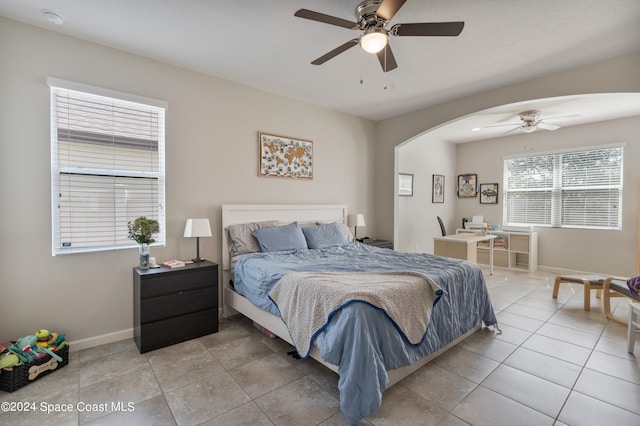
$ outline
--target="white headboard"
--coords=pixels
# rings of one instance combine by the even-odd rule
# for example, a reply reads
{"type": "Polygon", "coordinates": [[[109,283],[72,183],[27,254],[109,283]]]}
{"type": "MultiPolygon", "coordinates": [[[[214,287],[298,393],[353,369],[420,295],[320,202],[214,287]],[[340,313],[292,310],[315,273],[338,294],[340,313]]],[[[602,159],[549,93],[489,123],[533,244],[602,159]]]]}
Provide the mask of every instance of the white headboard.
{"type": "Polygon", "coordinates": [[[277,220],[282,224],[287,224],[296,221],[301,223],[320,222],[334,222],[347,224],[347,206],[342,204],[290,204],[286,205],[274,204],[242,204],[238,205],[222,205],[222,269],[226,272],[229,268],[229,254],[226,227],[233,224],[247,223],[273,220],[277,220]]]}

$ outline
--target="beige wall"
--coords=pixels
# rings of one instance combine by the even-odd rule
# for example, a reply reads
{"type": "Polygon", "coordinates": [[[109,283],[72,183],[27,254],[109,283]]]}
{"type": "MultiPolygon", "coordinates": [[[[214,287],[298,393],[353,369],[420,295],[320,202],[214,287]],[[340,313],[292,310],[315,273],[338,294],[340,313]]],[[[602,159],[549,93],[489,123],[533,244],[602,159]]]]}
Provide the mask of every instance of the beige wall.
{"type": "MultiPolygon", "coordinates": [[[[400,171],[406,158],[404,143],[409,140],[435,143],[428,135],[429,130],[468,114],[496,106],[532,99],[588,93],[629,92],[640,92],[640,52],[472,96],[404,115],[377,123],[376,176],[377,196],[375,201],[377,214],[376,236],[400,240],[400,246],[405,246],[403,240],[410,230],[403,229],[401,233],[397,222],[408,223],[420,231],[418,223],[435,218],[434,210],[428,209],[429,217],[425,219],[424,210],[412,211],[407,215],[402,211],[394,213],[394,206],[402,207],[399,197],[394,199],[394,170],[400,171]],[[394,156],[396,150],[402,155],[394,156]]],[[[539,265],[605,273],[628,275],[634,273],[637,235],[638,193],[640,189],[640,177],[633,170],[640,157],[636,135],[640,132],[640,123],[637,117],[631,119],[534,134],[536,140],[547,135],[554,136],[537,143],[535,149],[543,150],[545,146],[569,147],[626,141],[628,148],[625,152],[625,185],[622,232],[548,229],[541,231],[539,265]],[[594,238],[603,238],[607,248],[588,251],[594,238]],[[575,245],[581,249],[566,253],[575,245]]],[[[481,182],[502,182],[502,156],[522,147],[509,145],[516,137],[456,146],[456,174],[477,171],[481,182]],[[481,164],[492,164],[491,168],[481,164]]],[[[462,217],[472,215],[477,209],[468,205],[469,200],[456,200],[449,196],[455,207],[445,208],[447,227],[458,227],[462,217]]],[[[501,205],[483,208],[485,215],[499,223],[502,217],[501,205]]],[[[422,169],[426,180],[438,170],[431,167],[431,158],[422,169]]],[[[455,177],[447,177],[447,195],[455,186],[455,177]]],[[[429,247],[429,238],[424,238],[418,246],[429,247]]],[[[440,232],[436,227],[431,227],[432,237],[440,232]]]]}
{"type": "MultiPolygon", "coordinates": [[[[545,267],[575,270],[615,275],[631,276],[636,270],[638,227],[638,214],[640,202],[640,170],[635,166],[640,158],[640,144],[637,137],[640,126],[640,116],[580,126],[567,127],[551,132],[536,132],[528,135],[508,137],[487,141],[457,145],[457,171],[471,171],[478,174],[479,183],[498,182],[503,190],[503,155],[514,155],[620,143],[624,144],[622,226],[622,231],[563,229],[543,227],[535,227],[538,234],[538,263],[545,267]]],[[[469,217],[474,214],[483,214],[487,222],[502,224],[503,214],[502,193],[498,205],[479,204],[477,198],[456,200],[456,218],[469,217]]]]}
{"type": "Polygon", "coordinates": [[[201,239],[201,255],[214,261],[220,261],[220,210],[223,203],[345,203],[351,211],[363,212],[370,227],[375,226],[373,171],[374,141],[374,122],[314,106],[251,88],[0,18],[0,195],[0,233],[3,247],[0,262],[0,341],[15,339],[44,327],[68,334],[68,338],[81,346],[130,335],[132,326],[132,269],[138,253],[133,249],[51,257],[49,91],[45,80],[49,76],[167,101],[169,105],[166,117],[166,189],[167,245],[163,248],[152,248],[152,254],[160,260],[195,257],[195,241],[181,237],[187,217],[210,217],[215,237],[201,239]],[[258,177],[258,130],[314,140],[314,180],[302,181],[258,177]]]}
{"type": "Polygon", "coordinates": [[[452,220],[455,216],[455,206],[456,152],[455,145],[445,142],[430,139],[428,134],[418,137],[398,148],[396,155],[398,162],[397,168],[399,173],[410,173],[414,175],[414,191],[412,197],[396,197],[398,219],[395,223],[395,249],[404,251],[433,253],[433,237],[441,235],[441,230],[436,219],[437,215],[442,218],[448,233],[452,232],[456,226],[452,220]],[[432,174],[445,175],[445,182],[444,203],[432,203],[432,174]]]}

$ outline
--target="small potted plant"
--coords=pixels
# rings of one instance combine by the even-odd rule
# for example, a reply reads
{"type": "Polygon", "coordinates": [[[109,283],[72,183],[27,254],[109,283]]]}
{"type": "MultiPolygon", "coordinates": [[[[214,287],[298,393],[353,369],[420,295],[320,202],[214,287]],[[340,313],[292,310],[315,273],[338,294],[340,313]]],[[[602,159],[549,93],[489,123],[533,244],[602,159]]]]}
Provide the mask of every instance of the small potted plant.
{"type": "Polygon", "coordinates": [[[156,241],[153,236],[159,232],[159,224],[157,220],[151,219],[142,216],[137,218],[132,222],[128,221],[128,231],[129,233],[128,238],[136,241],[139,245],[139,268],[144,269],[149,269],[149,258],[150,256],[149,245],[156,241]]]}

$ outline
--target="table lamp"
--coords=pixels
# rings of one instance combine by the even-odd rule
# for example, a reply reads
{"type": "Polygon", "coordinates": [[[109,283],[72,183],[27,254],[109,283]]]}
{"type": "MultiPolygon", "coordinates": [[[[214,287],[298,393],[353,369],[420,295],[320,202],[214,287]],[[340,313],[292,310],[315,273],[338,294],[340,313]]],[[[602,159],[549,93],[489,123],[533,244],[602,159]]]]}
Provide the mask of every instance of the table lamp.
{"type": "Polygon", "coordinates": [[[348,226],[353,226],[354,228],[354,237],[357,241],[357,227],[360,226],[365,226],[365,222],[364,215],[362,214],[349,214],[348,217],[348,226]]]}
{"type": "Polygon", "coordinates": [[[197,243],[197,252],[196,256],[193,260],[193,262],[202,262],[204,259],[200,257],[199,250],[199,237],[208,237],[212,236],[210,227],[209,220],[205,218],[198,218],[196,219],[187,219],[184,232],[184,237],[196,237],[197,243]]]}

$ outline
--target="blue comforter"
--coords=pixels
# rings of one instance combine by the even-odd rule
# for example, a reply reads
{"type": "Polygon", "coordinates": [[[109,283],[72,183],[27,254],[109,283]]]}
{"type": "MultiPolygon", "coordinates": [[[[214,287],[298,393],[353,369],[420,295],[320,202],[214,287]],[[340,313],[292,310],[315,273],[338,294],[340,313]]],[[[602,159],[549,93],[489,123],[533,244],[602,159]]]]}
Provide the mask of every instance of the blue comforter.
{"type": "Polygon", "coordinates": [[[443,295],[433,309],[426,337],[421,345],[415,346],[406,340],[383,312],[365,303],[350,303],[331,316],[329,323],[317,336],[315,342],[324,360],[338,366],[341,410],[352,425],[377,410],[382,403],[382,393],[389,383],[386,371],[409,365],[442,348],[483,321],[486,326],[497,324],[482,272],[476,263],[419,253],[406,253],[355,243],[348,245],[321,249],[255,253],[243,256],[237,262],[234,271],[234,286],[236,291],[264,310],[279,316],[278,309],[268,296],[269,291],[285,275],[292,272],[332,272],[411,271],[429,276],[443,291],[443,295]]]}

